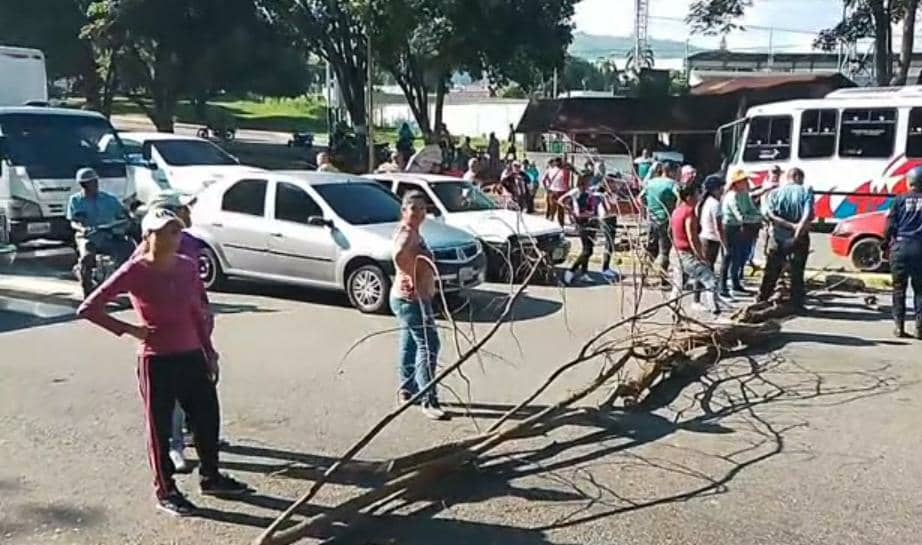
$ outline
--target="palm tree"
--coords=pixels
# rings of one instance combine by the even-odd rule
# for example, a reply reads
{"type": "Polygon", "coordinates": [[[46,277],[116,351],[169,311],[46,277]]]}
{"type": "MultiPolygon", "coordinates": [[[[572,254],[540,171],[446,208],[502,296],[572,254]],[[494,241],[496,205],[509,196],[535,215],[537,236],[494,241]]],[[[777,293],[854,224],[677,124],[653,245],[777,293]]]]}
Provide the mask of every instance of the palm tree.
{"type": "Polygon", "coordinates": [[[635,51],[631,50],[627,55],[627,60],[625,69],[633,72],[637,74],[644,69],[652,69],[655,64],[654,51],[649,48],[643,48],[639,59],[635,59],[635,51]]]}

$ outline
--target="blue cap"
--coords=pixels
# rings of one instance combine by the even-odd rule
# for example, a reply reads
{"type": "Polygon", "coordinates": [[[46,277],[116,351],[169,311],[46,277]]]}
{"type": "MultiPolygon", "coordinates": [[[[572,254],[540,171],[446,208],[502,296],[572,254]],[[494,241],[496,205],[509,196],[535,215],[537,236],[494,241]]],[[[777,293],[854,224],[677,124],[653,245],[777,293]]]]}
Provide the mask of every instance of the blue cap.
{"type": "Polygon", "coordinates": [[[720,176],[712,174],[706,177],[703,184],[705,192],[711,192],[723,186],[723,180],[720,176]]]}

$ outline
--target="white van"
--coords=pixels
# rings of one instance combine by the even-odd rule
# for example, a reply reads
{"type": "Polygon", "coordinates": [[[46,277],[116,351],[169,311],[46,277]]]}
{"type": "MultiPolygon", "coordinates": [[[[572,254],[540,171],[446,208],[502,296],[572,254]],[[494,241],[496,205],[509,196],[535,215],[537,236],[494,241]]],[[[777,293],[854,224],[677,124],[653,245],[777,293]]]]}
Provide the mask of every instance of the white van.
{"type": "Polygon", "coordinates": [[[48,99],[47,78],[44,54],[39,50],[5,46],[0,46],[0,106],[21,106],[33,103],[47,103],[48,99]]]}
{"type": "Polygon", "coordinates": [[[30,106],[26,107],[0,107],[0,209],[8,219],[11,242],[16,244],[33,239],[72,240],[73,233],[65,217],[68,198],[80,189],[75,180],[76,171],[83,167],[92,167],[99,173],[101,190],[113,194],[129,207],[135,200],[134,184],[127,177],[126,155],[120,140],[108,120],[99,113],[77,110],[30,106]]]}
{"type": "Polygon", "coordinates": [[[834,223],[859,214],[888,210],[894,196],[907,191],[906,174],[915,167],[922,166],[922,86],[846,89],[833,92],[821,99],[795,100],[763,105],[749,109],[746,118],[720,128],[718,144],[729,158],[729,172],[739,169],[747,171],[759,186],[775,164],[787,170],[797,166],[804,171],[807,184],[813,187],[816,195],[816,216],[818,221],[834,223]]]}

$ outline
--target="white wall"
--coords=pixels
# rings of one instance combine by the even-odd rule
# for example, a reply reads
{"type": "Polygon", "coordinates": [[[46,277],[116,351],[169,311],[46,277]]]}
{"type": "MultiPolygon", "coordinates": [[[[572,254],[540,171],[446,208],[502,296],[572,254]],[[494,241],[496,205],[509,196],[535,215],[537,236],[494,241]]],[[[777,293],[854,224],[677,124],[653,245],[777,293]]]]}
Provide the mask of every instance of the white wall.
{"type": "MultiPolygon", "coordinates": [[[[444,122],[452,135],[471,136],[484,136],[493,131],[502,142],[508,138],[510,124],[517,125],[528,104],[527,100],[506,99],[501,101],[464,104],[445,104],[443,112],[444,122]]],[[[397,127],[405,121],[416,129],[416,124],[409,106],[398,104],[389,104],[374,108],[375,123],[379,126],[397,127]]],[[[434,105],[430,109],[430,115],[434,115],[434,105]]]]}

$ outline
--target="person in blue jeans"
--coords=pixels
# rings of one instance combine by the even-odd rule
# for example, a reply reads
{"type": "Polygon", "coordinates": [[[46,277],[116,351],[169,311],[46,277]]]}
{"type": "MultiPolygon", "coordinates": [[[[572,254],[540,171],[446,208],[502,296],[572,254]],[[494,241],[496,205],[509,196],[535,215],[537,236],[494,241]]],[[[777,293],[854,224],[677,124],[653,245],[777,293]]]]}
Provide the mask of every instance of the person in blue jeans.
{"type": "MultiPolygon", "coordinates": [[[[429,385],[436,373],[440,341],[432,302],[435,294],[435,266],[432,254],[419,230],[426,218],[427,206],[425,196],[420,191],[410,191],[403,197],[401,223],[394,236],[393,257],[396,273],[390,296],[390,305],[400,325],[399,380],[398,402],[405,403],[429,385]]],[[[440,407],[436,388],[432,387],[422,398],[421,409],[425,416],[434,420],[446,419],[446,414],[440,407]]]]}

